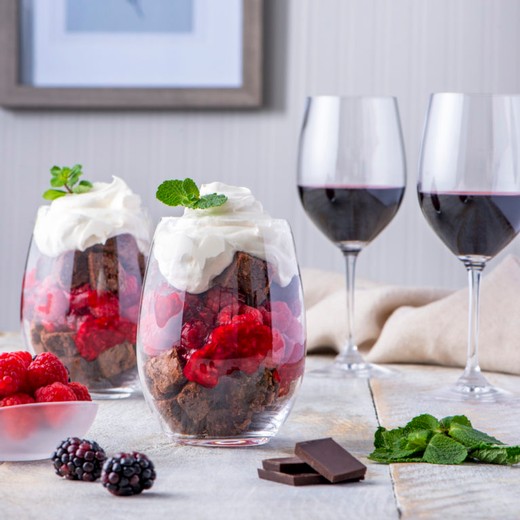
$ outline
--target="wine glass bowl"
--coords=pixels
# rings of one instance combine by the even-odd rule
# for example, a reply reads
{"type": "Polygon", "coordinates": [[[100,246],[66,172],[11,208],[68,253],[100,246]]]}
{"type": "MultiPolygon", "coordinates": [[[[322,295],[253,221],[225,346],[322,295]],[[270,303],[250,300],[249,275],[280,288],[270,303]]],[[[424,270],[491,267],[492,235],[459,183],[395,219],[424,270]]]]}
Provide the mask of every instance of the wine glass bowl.
{"type": "Polygon", "coordinates": [[[418,188],[419,203],[426,219],[437,235],[457,258],[462,261],[468,273],[469,285],[469,311],[467,360],[464,373],[452,387],[438,392],[437,397],[456,400],[495,401],[504,399],[508,393],[491,385],[481,373],[478,361],[479,298],[481,274],[488,261],[494,257],[513,240],[520,230],[520,97],[485,94],[438,93],[431,96],[426,121],[420,158],[418,188]]]}
{"type": "Polygon", "coordinates": [[[394,97],[366,97],[316,96],[308,98],[300,136],[298,156],[298,191],[304,210],[321,232],[343,252],[346,262],[347,300],[346,340],[333,364],[322,371],[323,375],[345,377],[372,377],[389,373],[383,369],[367,363],[359,353],[354,338],[354,295],[355,267],[358,254],[388,225],[398,211],[405,190],[406,176],[405,156],[397,102],[394,97]]]}

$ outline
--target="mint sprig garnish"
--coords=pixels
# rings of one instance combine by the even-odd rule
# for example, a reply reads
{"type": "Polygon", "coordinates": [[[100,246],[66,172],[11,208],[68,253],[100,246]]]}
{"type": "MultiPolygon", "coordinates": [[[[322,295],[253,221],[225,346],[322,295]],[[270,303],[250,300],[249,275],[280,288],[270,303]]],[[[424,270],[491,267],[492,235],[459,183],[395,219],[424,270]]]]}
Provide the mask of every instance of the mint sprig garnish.
{"type": "Polygon", "coordinates": [[[72,167],[65,167],[53,166],[50,171],[51,175],[50,185],[55,189],[48,189],[43,194],[43,198],[51,201],[69,194],[78,194],[85,193],[91,190],[93,186],[91,182],[84,180],[79,181],[80,176],[83,174],[81,164],[77,164],[72,167]],[[55,188],[63,188],[63,190],[55,188]]]}
{"type": "Polygon", "coordinates": [[[459,464],[465,461],[470,461],[495,464],[510,465],[520,463],[520,446],[506,446],[496,438],[473,428],[469,419],[465,415],[445,417],[440,421],[428,414],[423,414],[414,418],[403,427],[390,430],[380,426],[375,433],[374,440],[375,450],[367,457],[374,461],[387,464],[401,462],[423,462],[437,464],[459,464]]]}
{"type": "Polygon", "coordinates": [[[189,178],[182,180],[168,180],[163,182],[158,188],[156,194],[157,199],[167,205],[172,206],[183,206],[192,209],[206,209],[221,206],[229,199],[225,195],[216,193],[200,196],[199,189],[194,181],[189,178]]]}

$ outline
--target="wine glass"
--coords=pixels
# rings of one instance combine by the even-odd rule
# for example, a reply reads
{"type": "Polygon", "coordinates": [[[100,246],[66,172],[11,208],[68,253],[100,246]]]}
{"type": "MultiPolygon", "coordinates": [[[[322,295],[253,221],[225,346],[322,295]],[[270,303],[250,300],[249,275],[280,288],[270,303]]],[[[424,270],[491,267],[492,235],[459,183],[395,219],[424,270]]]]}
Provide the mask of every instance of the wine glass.
{"type": "Polygon", "coordinates": [[[300,136],[298,160],[298,186],[300,198],[305,212],[317,226],[342,252],[346,261],[347,312],[346,320],[347,330],[346,340],[333,364],[321,371],[322,375],[342,377],[374,377],[387,375],[390,371],[366,362],[359,352],[354,337],[354,318],[355,268],[358,255],[390,222],[398,210],[404,194],[406,179],[405,155],[397,103],[395,97],[362,97],[318,96],[308,98],[300,136]]]}
{"type": "Polygon", "coordinates": [[[502,250],[520,232],[520,96],[509,96],[485,94],[440,93],[431,95],[422,144],[418,185],[419,202],[424,216],[437,235],[458,259],[462,261],[468,273],[469,287],[469,315],[467,361],[463,374],[454,385],[435,394],[441,398],[459,401],[498,401],[508,396],[506,392],[490,384],[480,371],[478,359],[479,293],[482,272],[487,262],[502,250]]]}

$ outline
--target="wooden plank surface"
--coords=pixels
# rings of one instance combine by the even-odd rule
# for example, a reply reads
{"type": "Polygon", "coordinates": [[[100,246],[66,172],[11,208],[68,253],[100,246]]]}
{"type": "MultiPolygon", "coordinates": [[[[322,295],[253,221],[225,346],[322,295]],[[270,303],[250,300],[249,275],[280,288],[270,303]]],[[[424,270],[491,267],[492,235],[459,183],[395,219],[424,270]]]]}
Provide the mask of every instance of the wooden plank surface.
{"type": "MultiPolygon", "coordinates": [[[[54,476],[50,461],[0,463],[0,519],[5,520],[43,520],[59,518],[89,519],[99,517],[102,510],[110,520],[134,518],[157,518],[230,520],[235,519],[397,519],[398,515],[388,467],[368,463],[365,457],[371,448],[371,438],[377,426],[370,390],[367,381],[338,381],[306,376],[293,411],[277,436],[267,445],[255,448],[217,449],[176,446],[162,434],[143,400],[139,398],[102,403],[96,419],[86,438],[97,440],[109,454],[124,450],[137,450],[148,454],[156,465],[158,477],[152,490],[130,499],[113,497],[97,483],[85,483],[66,481],[54,476]],[[350,484],[320,485],[296,488],[258,479],[256,471],[262,459],[291,455],[297,441],[331,436],[369,466],[365,481],[350,484]]],[[[309,370],[330,363],[331,358],[310,357],[308,364],[309,370]]]]}
{"type": "MultiPolygon", "coordinates": [[[[460,405],[432,400],[428,393],[454,381],[460,373],[459,369],[418,366],[398,366],[396,377],[368,382],[363,380],[329,380],[312,376],[309,371],[331,362],[331,357],[309,356],[308,370],[293,411],[277,436],[266,446],[243,449],[217,449],[182,447],[172,444],[161,432],[143,400],[139,398],[101,403],[98,416],[86,437],[97,440],[110,454],[122,450],[136,450],[146,452],[157,465],[158,479],[152,491],[129,500],[114,498],[98,484],[70,482],[54,476],[49,460],[24,463],[0,463],[0,516],[1,520],[72,518],[94,518],[104,509],[110,519],[124,519],[142,516],[147,518],[226,519],[244,518],[253,519],[397,519],[476,518],[511,519],[520,517],[520,467],[467,464],[459,466],[441,466],[426,464],[395,464],[390,466],[372,463],[365,458],[372,449],[373,435],[379,423],[390,428],[403,424],[416,415],[427,412],[438,417],[463,413],[470,417],[475,426],[511,444],[520,441],[520,403],[492,405],[460,405]],[[264,458],[292,455],[295,442],[331,436],[369,466],[366,481],[353,484],[294,488],[258,479],[256,469],[264,458]]],[[[489,379],[502,387],[518,391],[520,378],[493,374],[489,379]]],[[[19,337],[0,335],[0,348],[19,348],[19,337]]]]}
{"type": "MultiPolygon", "coordinates": [[[[520,466],[508,467],[466,463],[459,466],[448,466],[425,464],[394,464],[390,466],[398,507],[404,519],[464,518],[481,519],[520,519],[520,466]]],[[[417,366],[398,367],[399,374],[392,379],[374,380],[371,384],[376,408],[381,425],[390,428],[402,425],[417,414],[430,413],[439,418],[450,415],[465,414],[470,418],[475,428],[482,430],[509,444],[520,444],[520,405],[518,401],[505,404],[462,404],[432,399],[430,392],[454,382],[461,373],[461,369],[417,366]]],[[[518,392],[520,388],[520,377],[492,374],[488,377],[491,382],[509,390],[518,392]]]]}

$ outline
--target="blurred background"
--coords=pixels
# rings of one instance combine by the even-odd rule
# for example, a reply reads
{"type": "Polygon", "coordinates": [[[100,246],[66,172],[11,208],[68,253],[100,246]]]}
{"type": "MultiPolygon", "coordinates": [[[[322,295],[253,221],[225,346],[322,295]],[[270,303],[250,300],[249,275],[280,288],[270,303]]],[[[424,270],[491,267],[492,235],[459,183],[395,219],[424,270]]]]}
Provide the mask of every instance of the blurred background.
{"type": "MultiPolygon", "coordinates": [[[[239,110],[156,110],[152,111],[68,110],[0,110],[0,156],[1,160],[0,249],[0,330],[17,330],[19,326],[19,304],[22,274],[37,207],[44,202],[40,195],[48,186],[50,166],[82,163],[87,180],[110,181],[112,175],[120,175],[141,198],[154,220],[175,212],[155,200],[155,189],[164,179],[191,177],[199,184],[216,180],[249,187],[271,215],[290,220],[301,266],[343,271],[343,257],[336,247],[327,241],[303,213],[296,191],[296,150],[305,97],[310,94],[338,94],[395,95],[399,101],[408,165],[408,187],[401,210],[385,231],[360,254],[358,276],[385,283],[459,288],[467,284],[464,269],[426,224],[420,212],[415,190],[420,139],[429,93],[441,91],[520,93],[520,2],[516,0],[326,0],[264,0],[264,102],[262,108],[239,110]]],[[[489,265],[488,271],[506,254],[520,252],[520,244],[517,240],[489,265]]]]}

